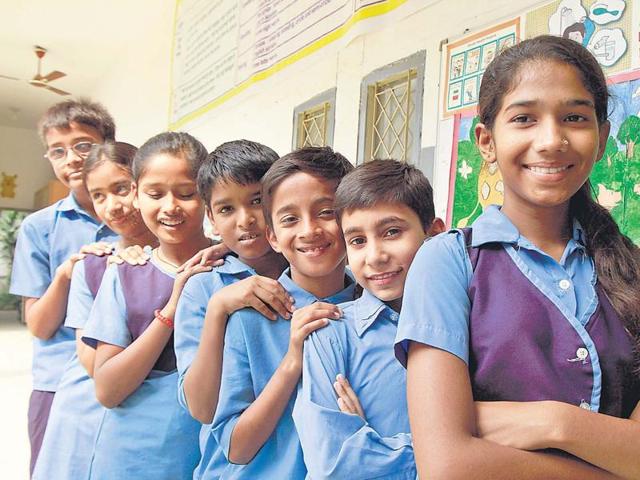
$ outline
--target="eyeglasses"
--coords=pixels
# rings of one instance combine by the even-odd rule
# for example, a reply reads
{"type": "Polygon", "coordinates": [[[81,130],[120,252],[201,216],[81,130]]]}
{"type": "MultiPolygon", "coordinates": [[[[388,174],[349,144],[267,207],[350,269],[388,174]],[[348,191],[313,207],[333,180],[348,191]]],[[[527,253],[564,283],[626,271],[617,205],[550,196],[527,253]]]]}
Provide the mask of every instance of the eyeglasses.
{"type": "Polygon", "coordinates": [[[68,155],[68,150],[72,150],[78,156],[84,159],[88,156],[90,152],[92,147],[97,144],[87,141],[81,141],[70,147],[53,147],[47,150],[44,157],[52,161],[58,161],[64,159],[68,155]]]}

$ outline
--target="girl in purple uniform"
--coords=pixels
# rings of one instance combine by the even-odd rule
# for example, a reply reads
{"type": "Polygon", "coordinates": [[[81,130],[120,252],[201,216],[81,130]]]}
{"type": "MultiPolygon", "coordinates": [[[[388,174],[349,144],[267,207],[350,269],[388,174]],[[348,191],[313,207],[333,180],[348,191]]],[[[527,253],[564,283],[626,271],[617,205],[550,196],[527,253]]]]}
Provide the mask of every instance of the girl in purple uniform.
{"type": "Polygon", "coordinates": [[[103,419],[96,441],[90,479],[109,479],[122,478],[179,480],[190,478],[199,459],[198,436],[200,424],[178,405],[176,361],[173,348],[173,320],[178,298],[187,279],[198,272],[209,271],[211,267],[198,264],[186,267],[181,273],[175,274],[181,265],[210,244],[203,231],[204,204],[196,190],[196,173],[207,153],[203,145],[188,134],[168,132],[152,137],[138,151],[134,160],[135,202],[147,227],[158,238],[159,246],[145,265],[120,265],[108,267],[96,297],[83,339],[87,342],[97,342],[94,371],[95,388],[98,401],[109,409],[103,419]]]}
{"type": "Polygon", "coordinates": [[[527,479],[574,478],[640,478],[640,390],[638,386],[640,303],[640,259],[637,247],[621,233],[611,215],[592,198],[589,176],[595,163],[601,159],[609,137],[608,94],[605,76],[592,54],[574,41],[545,35],[525,41],[505,51],[491,63],[483,77],[479,100],[480,121],[474,133],[484,161],[498,164],[504,181],[504,205],[489,207],[470,228],[441,235],[421,246],[408,275],[395,352],[408,366],[408,402],[417,466],[421,478],[527,479]]]}
{"type": "MultiPolygon", "coordinates": [[[[96,435],[105,410],[95,398],[94,382],[87,372],[92,373],[95,350],[78,340],[76,353],[66,367],[53,402],[47,428],[33,478],[79,480],[88,478],[96,435]]],[[[137,150],[134,146],[120,142],[106,142],[101,145],[95,145],[85,161],[83,172],[84,180],[97,215],[112,231],[120,235],[118,250],[133,245],[153,245],[158,242],[142,221],[139,210],[133,206],[132,173],[132,161],[137,150]]],[[[110,256],[87,255],[75,264],[70,289],[65,326],[75,330],[77,339],[80,339],[110,256]]]]}

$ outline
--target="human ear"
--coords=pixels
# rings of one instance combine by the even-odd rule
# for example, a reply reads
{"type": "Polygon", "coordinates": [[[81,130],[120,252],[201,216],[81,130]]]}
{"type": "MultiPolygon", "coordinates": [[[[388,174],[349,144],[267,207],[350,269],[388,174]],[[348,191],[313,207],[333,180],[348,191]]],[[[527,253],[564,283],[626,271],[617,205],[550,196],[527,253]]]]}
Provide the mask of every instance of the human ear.
{"type": "Polygon", "coordinates": [[[281,249],[279,248],[278,243],[276,236],[271,227],[267,226],[266,227],[265,231],[267,239],[273,250],[278,253],[281,253],[281,249]]]}
{"type": "Polygon", "coordinates": [[[601,160],[602,157],[606,148],[611,126],[609,121],[607,120],[600,125],[599,130],[599,145],[598,152],[596,160],[597,161],[601,160]]]}
{"type": "Polygon", "coordinates": [[[427,234],[427,238],[434,236],[445,231],[445,225],[443,221],[443,220],[438,217],[435,217],[431,224],[426,233],[427,234]]]}
{"type": "Polygon", "coordinates": [[[492,163],[496,161],[495,148],[491,130],[481,123],[478,123],[475,128],[475,133],[476,143],[484,161],[488,163],[492,163]]]}

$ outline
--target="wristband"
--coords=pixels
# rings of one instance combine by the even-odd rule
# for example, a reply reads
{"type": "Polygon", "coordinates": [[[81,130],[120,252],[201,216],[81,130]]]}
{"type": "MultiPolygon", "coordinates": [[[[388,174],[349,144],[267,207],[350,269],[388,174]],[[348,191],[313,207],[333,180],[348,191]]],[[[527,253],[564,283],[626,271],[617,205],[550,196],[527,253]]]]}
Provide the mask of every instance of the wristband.
{"type": "Polygon", "coordinates": [[[163,314],[162,316],[160,309],[155,309],[154,314],[155,319],[159,321],[165,325],[170,328],[174,328],[174,323],[172,319],[164,316],[163,314]]]}

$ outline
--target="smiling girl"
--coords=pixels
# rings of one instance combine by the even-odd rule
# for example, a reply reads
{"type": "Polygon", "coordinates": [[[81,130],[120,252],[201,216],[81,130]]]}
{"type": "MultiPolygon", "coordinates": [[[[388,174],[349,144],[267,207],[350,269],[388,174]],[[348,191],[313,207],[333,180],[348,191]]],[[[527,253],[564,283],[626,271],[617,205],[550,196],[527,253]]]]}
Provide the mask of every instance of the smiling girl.
{"type": "Polygon", "coordinates": [[[140,148],[134,160],[135,197],[134,204],[139,209],[145,224],[159,241],[159,247],[153,250],[151,261],[144,265],[117,265],[107,269],[83,337],[84,342],[97,342],[94,375],[97,399],[110,410],[105,414],[96,443],[90,479],[134,478],[173,479],[190,478],[199,458],[198,441],[199,424],[178,405],[176,360],[173,349],[173,320],[179,296],[186,281],[193,274],[211,270],[210,266],[194,265],[176,275],[176,270],[196,253],[211,244],[202,231],[204,205],[196,190],[196,173],[207,153],[203,145],[188,134],[171,132],[154,136],[140,148]]]}
{"type": "Polygon", "coordinates": [[[608,93],[605,77],[595,58],[582,46],[571,40],[544,35],[518,44],[494,59],[484,75],[479,98],[480,122],[474,131],[484,161],[498,164],[504,180],[504,205],[489,207],[469,229],[438,236],[420,248],[408,276],[396,347],[399,358],[407,361],[408,404],[418,470],[421,477],[454,479],[549,478],[640,478],[640,418],[638,378],[638,356],[640,309],[640,263],[638,249],[621,233],[609,213],[592,199],[588,176],[603,154],[610,128],[607,118],[608,93]],[[558,449],[566,454],[553,455],[543,449],[558,449]]]}

